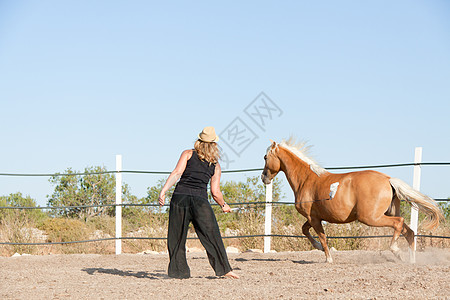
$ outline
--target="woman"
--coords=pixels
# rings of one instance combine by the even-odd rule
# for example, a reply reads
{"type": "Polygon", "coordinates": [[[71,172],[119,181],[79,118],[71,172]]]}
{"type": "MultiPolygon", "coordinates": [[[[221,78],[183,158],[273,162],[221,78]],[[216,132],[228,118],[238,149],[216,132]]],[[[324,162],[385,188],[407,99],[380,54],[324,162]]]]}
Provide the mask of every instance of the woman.
{"type": "Polygon", "coordinates": [[[175,189],[170,203],[168,237],[167,241],[170,260],[168,271],[169,277],[180,278],[190,278],[190,270],[186,258],[186,250],[185,246],[189,225],[191,221],[200,240],[206,250],[209,261],[217,276],[224,276],[235,279],[240,278],[232,270],[230,266],[214,213],[208,201],[207,186],[210,180],[212,198],[221,206],[223,212],[231,212],[230,208],[224,200],[220,187],[221,168],[218,162],[219,152],[217,144],[218,138],[213,127],[205,127],[199,135],[193,149],[183,151],[175,168],[168,178],[159,195],[159,205],[165,205],[165,193],[180,179],[175,189]]]}

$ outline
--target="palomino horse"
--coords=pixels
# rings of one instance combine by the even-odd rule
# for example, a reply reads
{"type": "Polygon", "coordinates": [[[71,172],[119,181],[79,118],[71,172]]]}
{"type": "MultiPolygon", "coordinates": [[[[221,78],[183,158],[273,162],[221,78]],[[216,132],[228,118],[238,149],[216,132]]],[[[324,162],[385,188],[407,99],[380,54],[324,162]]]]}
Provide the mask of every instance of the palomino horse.
{"type": "MultiPolygon", "coordinates": [[[[303,224],[302,231],[316,249],[324,251],[328,263],[333,261],[328,248],[322,222],[337,223],[347,223],[357,220],[369,226],[384,227],[393,227],[394,233],[390,245],[391,251],[400,259],[397,243],[400,234],[404,235],[411,249],[414,250],[414,232],[404,223],[404,219],[400,215],[400,201],[405,200],[421,209],[430,219],[424,228],[431,229],[436,227],[443,218],[442,213],[434,200],[413,189],[408,185],[399,179],[392,178],[382,173],[374,171],[363,171],[340,174],[330,173],[321,167],[313,160],[307,156],[308,147],[303,144],[295,145],[292,139],[279,143],[273,142],[269,147],[265,156],[265,166],[261,177],[264,184],[269,184],[279,171],[283,171],[295,195],[295,208],[308,220],[303,224]],[[311,227],[317,232],[320,243],[312,237],[309,231],[311,227]]],[[[415,262],[414,251],[410,251],[410,262],[415,262]]]]}

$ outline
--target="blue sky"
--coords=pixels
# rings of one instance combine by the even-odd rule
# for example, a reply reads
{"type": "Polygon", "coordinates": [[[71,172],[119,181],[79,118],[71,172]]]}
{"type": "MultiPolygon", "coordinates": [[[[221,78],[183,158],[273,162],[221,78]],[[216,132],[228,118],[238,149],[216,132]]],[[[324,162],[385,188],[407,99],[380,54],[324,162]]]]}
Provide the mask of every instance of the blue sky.
{"type": "MultiPolygon", "coordinates": [[[[222,140],[220,144],[233,161],[227,169],[260,168],[270,139],[279,141],[292,135],[313,145],[313,156],[324,167],[413,162],[415,146],[423,146],[423,162],[450,162],[450,4],[446,1],[232,1],[221,2],[201,1],[4,1],[0,2],[0,84],[1,124],[0,173],[60,173],[69,167],[82,171],[86,166],[103,165],[112,171],[115,167],[115,154],[123,154],[123,169],[130,170],[172,171],[182,150],[191,148],[198,132],[205,126],[215,126],[220,134],[238,119],[254,132],[254,140],[237,156],[222,140]],[[263,91],[279,109],[260,128],[245,111],[263,91]]],[[[20,191],[36,199],[43,206],[53,189],[47,178],[0,177],[0,195],[20,191]]],[[[450,196],[450,167],[422,167],[422,191],[437,199],[450,196]]],[[[138,196],[145,196],[147,187],[154,184],[161,176],[124,174],[124,180],[138,196]]],[[[412,183],[412,167],[378,170],[412,183]]],[[[238,180],[258,173],[236,175],[224,174],[223,180],[238,180]]],[[[286,200],[292,200],[292,194],[285,183],[286,200]]]]}

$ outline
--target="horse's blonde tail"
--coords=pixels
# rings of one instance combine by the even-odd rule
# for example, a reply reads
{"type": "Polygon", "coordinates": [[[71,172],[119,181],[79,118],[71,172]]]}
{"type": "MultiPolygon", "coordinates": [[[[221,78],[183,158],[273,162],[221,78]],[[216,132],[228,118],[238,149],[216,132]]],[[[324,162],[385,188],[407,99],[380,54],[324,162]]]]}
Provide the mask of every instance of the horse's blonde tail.
{"type": "Polygon", "coordinates": [[[415,205],[427,215],[428,219],[424,224],[424,228],[430,230],[438,226],[440,221],[444,220],[443,214],[436,201],[430,197],[425,195],[414,189],[403,181],[397,178],[392,178],[389,180],[391,185],[394,189],[397,196],[400,200],[405,200],[414,206],[415,205]]]}

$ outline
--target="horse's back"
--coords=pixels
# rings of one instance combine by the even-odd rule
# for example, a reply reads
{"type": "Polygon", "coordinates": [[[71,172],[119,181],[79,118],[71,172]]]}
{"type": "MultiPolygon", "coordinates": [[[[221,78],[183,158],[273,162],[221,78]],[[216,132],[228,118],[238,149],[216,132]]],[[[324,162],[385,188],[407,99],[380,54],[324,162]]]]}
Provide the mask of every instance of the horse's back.
{"type": "Polygon", "coordinates": [[[330,188],[330,185],[336,182],[339,183],[337,191],[345,194],[349,196],[355,197],[371,195],[385,189],[390,187],[389,181],[390,177],[383,173],[371,170],[366,170],[364,171],[352,172],[348,173],[338,174],[334,174],[330,173],[326,179],[325,178],[322,187],[323,189],[330,188]]]}
{"type": "Polygon", "coordinates": [[[391,187],[389,181],[390,177],[383,173],[377,171],[369,170],[364,170],[366,171],[355,172],[354,171],[352,175],[353,179],[353,188],[357,188],[359,192],[363,194],[362,196],[375,195],[380,193],[384,193],[386,189],[391,192],[391,187]]]}
{"type": "Polygon", "coordinates": [[[331,185],[335,183],[339,183],[337,190],[333,198],[326,201],[321,201],[311,209],[323,219],[333,223],[344,223],[351,222],[359,218],[360,215],[364,215],[375,209],[384,214],[389,208],[393,196],[389,181],[390,177],[380,172],[368,170],[364,171],[336,174],[330,173],[324,177],[321,184],[316,187],[320,190],[317,195],[325,196],[329,194],[331,185]]]}

